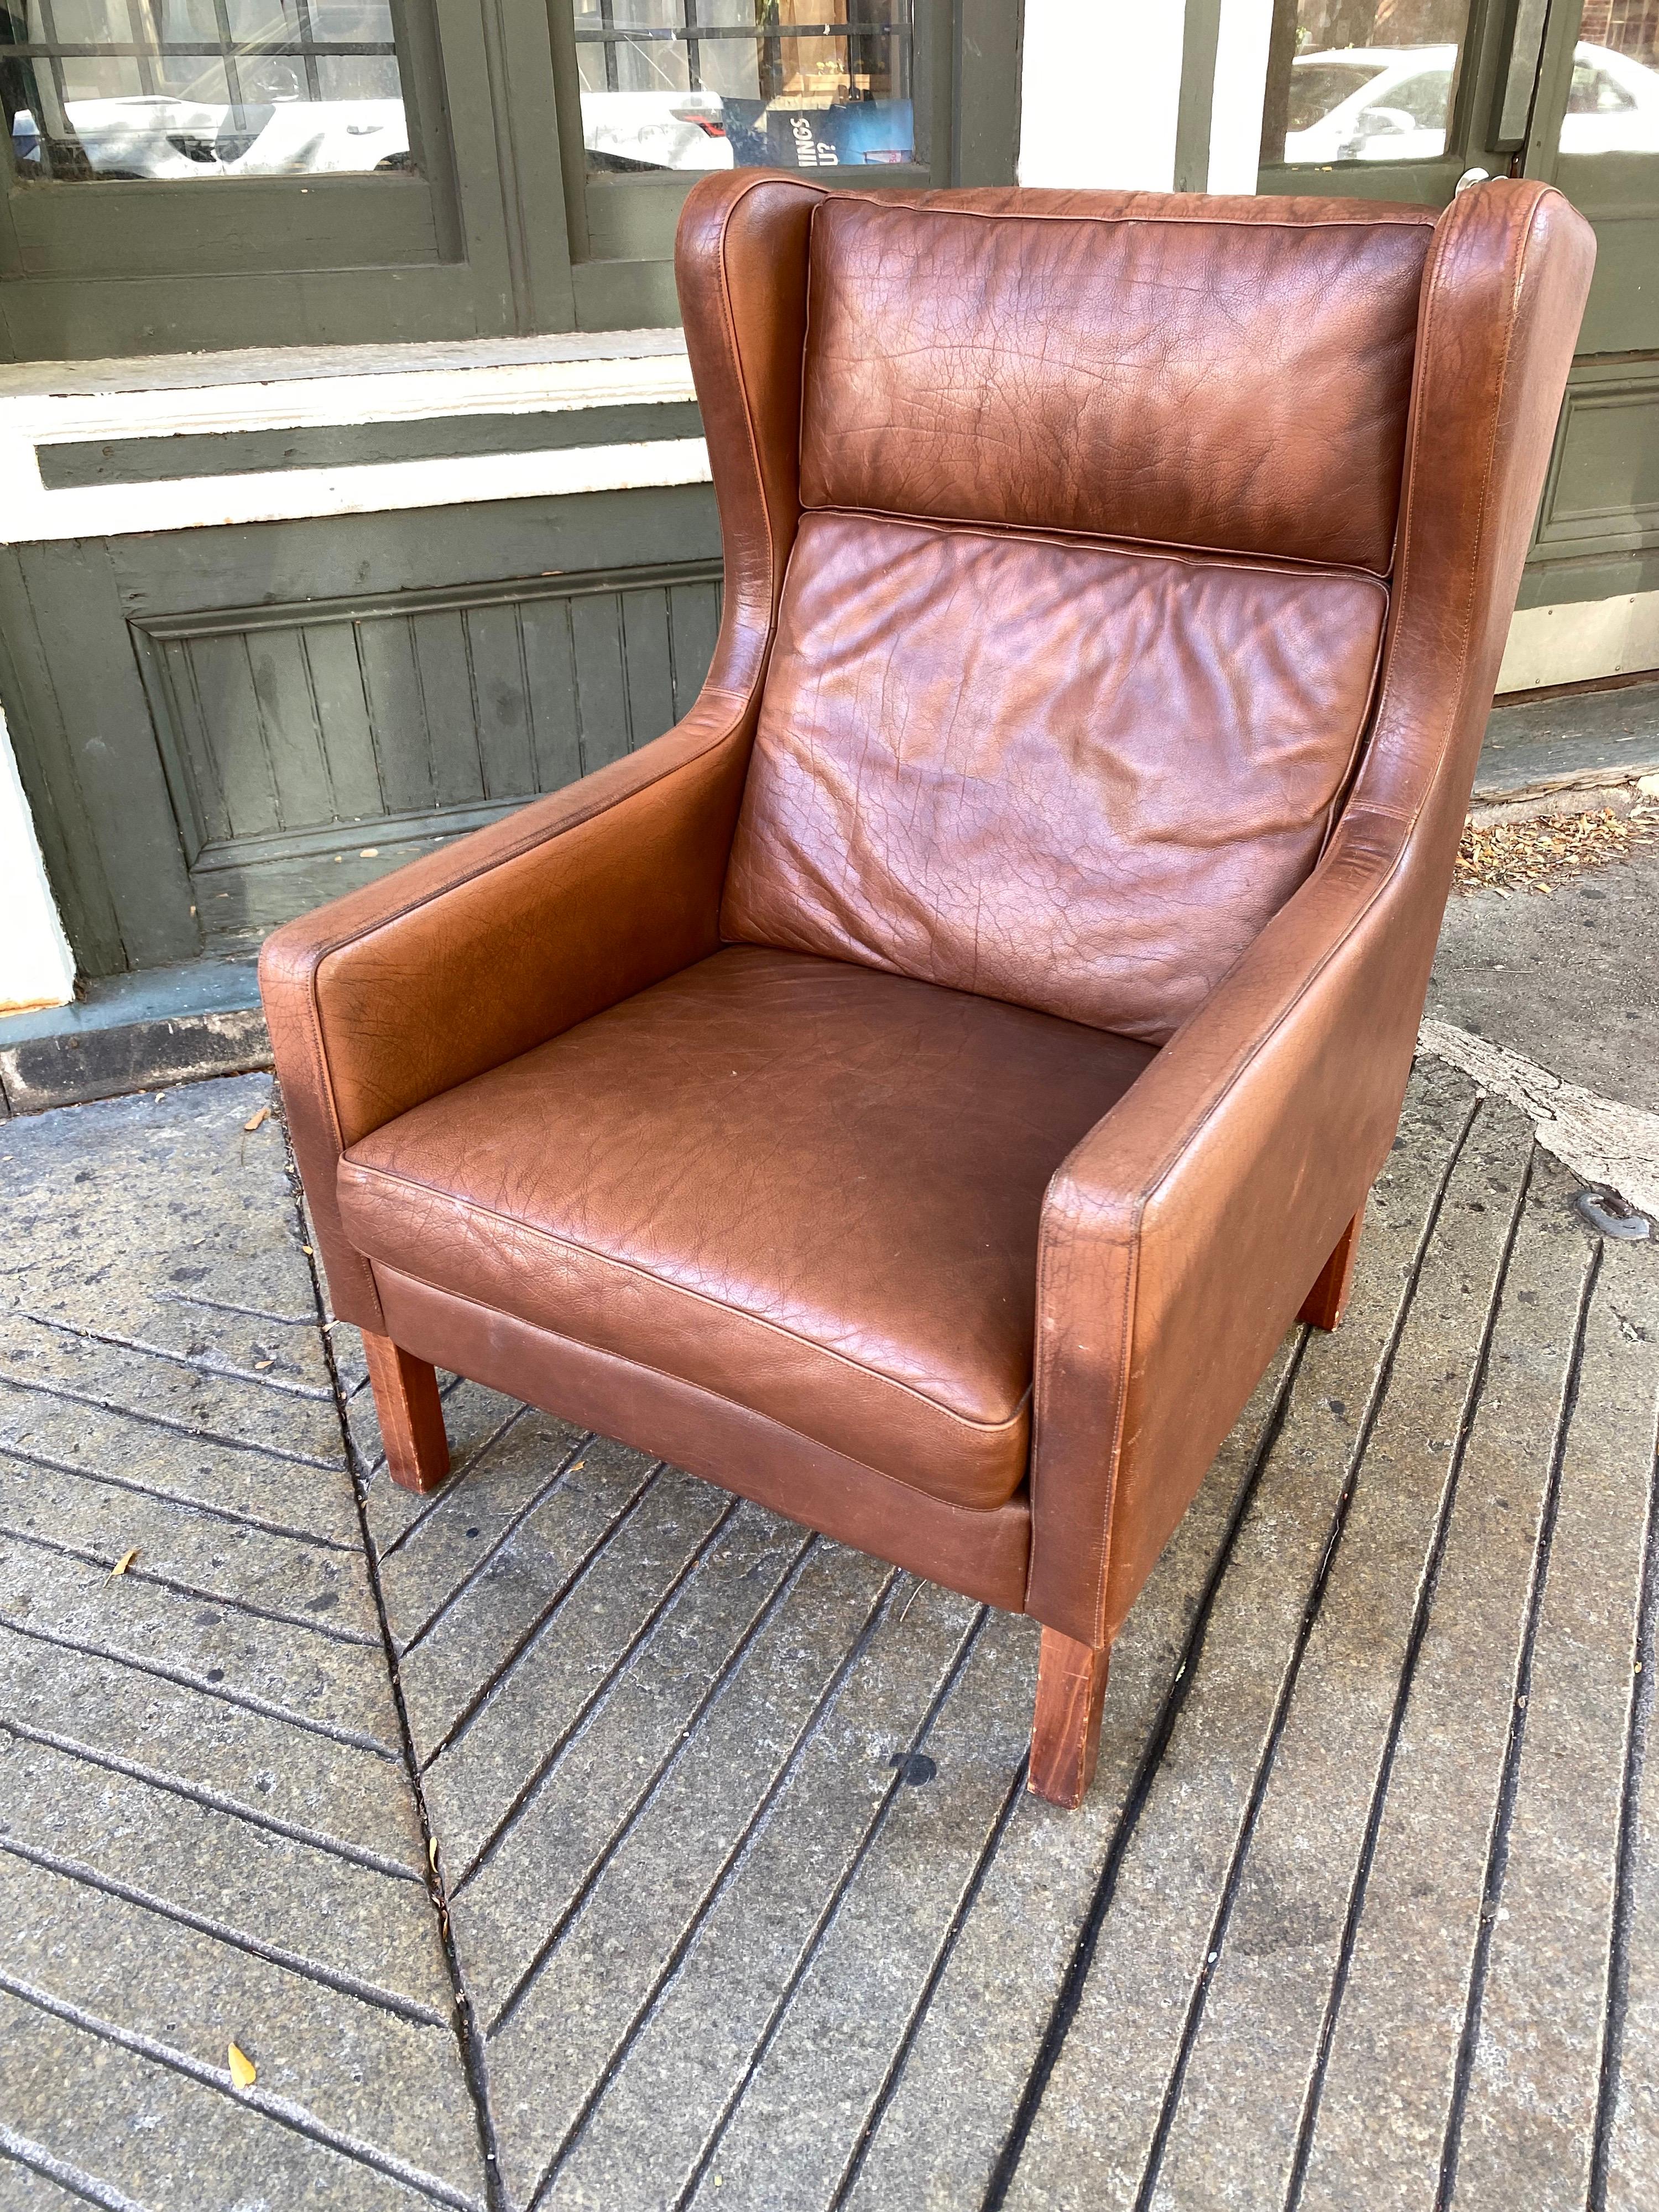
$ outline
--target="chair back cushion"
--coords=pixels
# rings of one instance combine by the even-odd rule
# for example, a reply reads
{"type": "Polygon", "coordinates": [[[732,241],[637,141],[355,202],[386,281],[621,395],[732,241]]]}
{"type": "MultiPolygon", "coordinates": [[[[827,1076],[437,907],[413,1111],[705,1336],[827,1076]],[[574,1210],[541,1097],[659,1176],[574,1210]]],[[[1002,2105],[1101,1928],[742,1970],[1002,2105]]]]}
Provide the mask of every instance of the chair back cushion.
{"type": "Polygon", "coordinates": [[[1077,196],[1007,194],[897,202],[830,196],[813,216],[801,433],[801,507],[723,908],[724,935],[860,961],[1160,1042],[1194,1010],[1316,861],[1364,741],[1386,615],[1429,210],[1361,210],[1352,204],[1133,199],[1079,213],[1077,196]]]}

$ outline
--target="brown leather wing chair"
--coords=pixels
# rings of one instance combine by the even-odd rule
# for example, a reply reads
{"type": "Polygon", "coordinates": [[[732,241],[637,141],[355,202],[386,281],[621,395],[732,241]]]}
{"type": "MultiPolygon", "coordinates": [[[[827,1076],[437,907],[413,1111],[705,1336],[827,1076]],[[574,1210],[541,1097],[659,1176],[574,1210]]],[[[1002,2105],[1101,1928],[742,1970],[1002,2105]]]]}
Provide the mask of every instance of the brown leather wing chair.
{"type": "Polygon", "coordinates": [[[425,1490],[448,1470],[434,1362],[632,1443],[845,1541],[1043,1625],[1030,1786],[1075,1804],[1091,1775],[1111,1640],[1287,1325],[1335,1326],[1367,1191],[1393,1139],[1459,832],[1594,256],[1589,229],[1553,190],[1500,180],[1433,211],[1362,203],[1000,191],[868,196],[751,172],[705,179],[685,204],[679,284],[725,534],[724,623],[707,684],[683,723],[637,753],[276,933],[261,969],[282,1090],[337,1312],[362,1328],[392,1474],[425,1490]]]}

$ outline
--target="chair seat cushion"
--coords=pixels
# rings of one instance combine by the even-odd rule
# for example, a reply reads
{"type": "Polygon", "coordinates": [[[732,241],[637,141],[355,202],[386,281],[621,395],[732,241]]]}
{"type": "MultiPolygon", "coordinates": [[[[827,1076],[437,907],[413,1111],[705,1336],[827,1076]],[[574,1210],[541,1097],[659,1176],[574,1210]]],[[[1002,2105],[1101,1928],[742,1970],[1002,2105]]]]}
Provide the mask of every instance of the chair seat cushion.
{"type": "Polygon", "coordinates": [[[719,1394],[943,1500],[986,1510],[1003,1504],[1023,1481],[1028,1456],[1038,1227],[1044,1188],[1055,1167],[1153,1056],[1149,1047],[1033,1011],[813,956],[746,945],[728,948],[508,1063],[395,1119],[350,1148],[338,1170],[346,1234],[364,1254],[428,1283],[719,1394]]]}

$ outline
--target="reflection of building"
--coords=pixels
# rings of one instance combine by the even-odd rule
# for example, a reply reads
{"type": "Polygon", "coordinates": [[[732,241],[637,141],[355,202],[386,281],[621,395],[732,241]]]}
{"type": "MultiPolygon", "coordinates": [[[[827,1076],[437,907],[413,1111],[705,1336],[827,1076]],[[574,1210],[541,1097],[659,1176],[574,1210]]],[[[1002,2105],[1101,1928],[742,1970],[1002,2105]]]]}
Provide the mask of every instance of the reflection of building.
{"type": "Polygon", "coordinates": [[[1659,0],[1584,0],[1579,33],[1581,40],[1607,46],[1644,62],[1659,61],[1659,0]]]}
{"type": "MultiPolygon", "coordinates": [[[[1505,0],[1194,0],[1185,8],[1024,0],[1023,46],[1010,0],[0,0],[0,72],[13,167],[0,242],[0,688],[27,804],[0,781],[0,880],[20,900],[37,838],[51,882],[0,945],[0,998],[62,994],[48,949],[61,917],[83,978],[165,970],[188,998],[200,957],[245,959],[270,922],[648,739],[685,708],[706,666],[719,605],[718,531],[675,319],[671,257],[677,210],[695,173],[764,161],[859,186],[1028,183],[1446,199],[1466,169],[1553,171],[1590,214],[1617,202],[1532,551],[1505,681],[1534,686],[1659,666],[1659,306],[1640,271],[1659,264],[1659,106],[1658,0],[1588,0],[1576,45],[1559,9],[1538,51],[1510,54],[1505,0]],[[1350,100],[1334,144],[1284,163],[1294,71],[1308,132],[1350,100]]],[[[221,964],[213,988],[246,988],[221,964]]]]}

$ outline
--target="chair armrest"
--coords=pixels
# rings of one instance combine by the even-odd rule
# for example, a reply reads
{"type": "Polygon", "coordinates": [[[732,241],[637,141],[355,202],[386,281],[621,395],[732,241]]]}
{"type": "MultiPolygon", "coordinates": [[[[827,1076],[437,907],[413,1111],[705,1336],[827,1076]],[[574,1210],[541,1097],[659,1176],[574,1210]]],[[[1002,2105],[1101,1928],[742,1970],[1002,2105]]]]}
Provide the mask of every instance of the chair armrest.
{"type": "Polygon", "coordinates": [[[757,712],[756,693],[707,687],[680,725],[633,755],[276,931],[260,956],[260,983],[285,1109],[337,1314],[379,1332],[384,1326],[371,1273],[343,1235],[334,1194],[337,1159],[350,1145],[400,1113],[510,1059],[717,949],[719,904],[757,712]]]}
{"type": "Polygon", "coordinates": [[[1060,1167],[1046,1196],[1040,1247],[1032,1489],[1034,1540],[1027,1608],[1045,1624],[1097,1648],[1110,1641],[1347,1222],[1359,1209],[1395,1137],[1431,961],[1451,852],[1426,854],[1398,815],[1351,807],[1320,867],[1261,933],[1217,991],[1060,1167]]]}

